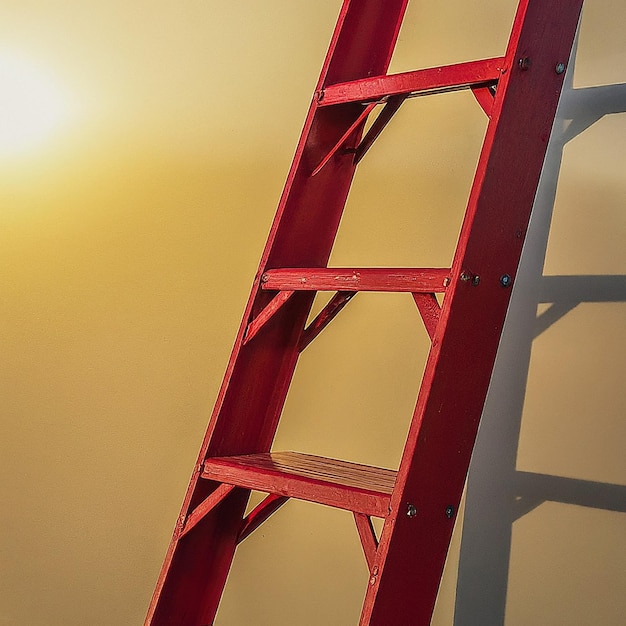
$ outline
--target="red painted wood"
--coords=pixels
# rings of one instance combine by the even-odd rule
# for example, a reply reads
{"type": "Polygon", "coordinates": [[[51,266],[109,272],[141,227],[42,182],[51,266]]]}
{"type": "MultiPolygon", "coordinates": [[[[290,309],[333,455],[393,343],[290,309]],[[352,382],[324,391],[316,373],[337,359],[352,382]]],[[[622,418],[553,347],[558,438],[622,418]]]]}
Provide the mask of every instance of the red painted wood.
{"type": "MultiPolygon", "coordinates": [[[[278,267],[322,267],[327,264],[354,172],[353,155],[336,154],[314,178],[310,174],[359,116],[362,107],[356,103],[321,109],[316,98],[311,104],[243,318],[181,511],[183,518],[215,489],[215,483],[199,479],[199,468],[206,457],[268,451],[273,439],[299,353],[299,342],[314,296],[312,292],[295,294],[262,328],[253,341],[243,346],[243,338],[249,323],[268,303],[273,295],[260,289],[260,277],[265,271],[278,267]]],[[[245,490],[235,490],[197,526],[203,532],[191,532],[180,540],[175,532],[167,553],[145,621],[146,626],[199,626],[213,622],[233,556],[248,494],[245,490]]],[[[328,85],[386,73],[408,0],[344,0],[316,89],[321,91],[328,85]]],[[[345,146],[356,149],[361,138],[362,128],[357,127],[345,146]]]]}
{"type": "Polygon", "coordinates": [[[511,291],[499,281],[504,274],[514,278],[564,75],[555,73],[556,63],[567,63],[582,0],[521,0],[504,62],[499,58],[385,77],[407,0],[344,0],[341,12],[252,289],[237,338],[145,622],[149,626],[202,626],[213,623],[239,535],[250,488],[265,489],[280,497],[299,497],[386,519],[376,554],[369,545],[370,576],[360,626],[428,625],[431,614],[511,291]],[[446,291],[434,337],[399,473],[304,455],[269,452],[297,359],[315,290],[337,291],[380,290],[429,294],[446,291]],[[494,85],[498,83],[486,136],[451,270],[338,270],[326,267],[355,169],[354,154],[361,144],[364,119],[362,102],[390,97],[494,85]],[[277,291],[296,291],[280,307],[270,303],[277,291]],[[251,321],[260,319],[254,341],[243,343],[251,321]],[[180,534],[187,519],[193,519],[193,531],[180,534]],[[225,492],[228,481],[240,487],[225,492]],[[408,504],[416,514],[406,515],[408,504]]]}
{"type": "Polygon", "coordinates": [[[408,96],[404,95],[392,96],[388,98],[383,109],[371,126],[357,148],[355,153],[354,160],[355,165],[359,163],[393,117],[408,96]]]}
{"type": "Polygon", "coordinates": [[[289,500],[289,497],[276,494],[269,494],[252,512],[248,514],[244,520],[238,536],[238,544],[246,538],[264,522],[284,504],[289,500]]]}
{"type": "Polygon", "coordinates": [[[378,101],[388,96],[403,95],[407,96],[465,89],[475,85],[493,83],[499,79],[504,65],[504,58],[495,58],[388,75],[370,77],[343,83],[329,85],[319,92],[320,106],[328,106],[352,102],[361,102],[378,101]]]}
{"type": "Polygon", "coordinates": [[[380,571],[368,588],[360,622],[361,626],[429,625],[438,589],[511,292],[499,282],[502,275],[515,276],[564,76],[555,72],[556,64],[568,61],[583,0],[521,0],[506,57],[505,73],[500,81],[454,259],[451,284],[443,303],[441,317],[430,353],[392,499],[392,511],[385,521],[375,565],[380,571]],[[459,279],[463,272],[480,277],[478,284],[459,279]],[[411,518],[405,514],[407,502],[415,506],[417,514],[411,518]],[[522,69],[518,59],[531,58],[530,69],[522,69]]]}
{"type": "Polygon", "coordinates": [[[386,517],[395,479],[396,471],[294,452],[274,452],[206,459],[202,478],[269,493],[315,502],[379,517],[386,517]]]}
{"type": "Polygon", "coordinates": [[[369,570],[372,570],[374,566],[378,543],[373,525],[370,517],[364,514],[355,512],[354,517],[355,521],[366,559],[369,570]]]}
{"type": "Polygon", "coordinates": [[[417,292],[444,292],[450,277],[450,269],[366,268],[351,269],[335,268],[281,268],[267,271],[262,278],[263,289],[270,290],[333,291],[337,290],[354,291],[417,292]]]}
{"type": "Polygon", "coordinates": [[[340,291],[334,295],[328,303],[310,324],[306,328],[301,336],[299,347],[299,351],[302,352],[322,331],[346,305],[356,294],[356,292],[350,291],[340,291]]]}
{"type": "Polygon", "coordinates": [[[252,321],[248,327],[243,340],[244,345],[254,337],[259,331],[271,318],[289,299],[293,295],[294,291],[282,291],[274,297],[252,321]]]}
{"type": "Polygon", "coordinates": [[[434,293],[413,293],[413,297],[423,320],[425,327],[432,342],[433,338],[434,339],[440,317],[441,309],[434,293]]]}
{"type": "Polygon", "coordinates": [[[223,484],[218,487],[190,513],[185,521],[180,534],[181,538],[189,532],[212,510],[229,495],[234,488],[234,485],[223,484]]]}
{"type": "Polygon", "coordinates": [[[361,113],[346,131],[339,140],[330,150],[317,167],[312,171],[311,176],[317,175],[321,170],[340,149],[345,149],[347,140],[349,139],[351,134],[364,122],[376,105],[375,103],[366,106],[361,113]]]}
{"type": "Polygon", "coordinates": [[[491,117],[491,113],[493,108],[494,100],[494,93],[490,87],[482,85],[484,86],[476,86],[471,88],[472,92],[480,106],[488,117],[491,117]]]}

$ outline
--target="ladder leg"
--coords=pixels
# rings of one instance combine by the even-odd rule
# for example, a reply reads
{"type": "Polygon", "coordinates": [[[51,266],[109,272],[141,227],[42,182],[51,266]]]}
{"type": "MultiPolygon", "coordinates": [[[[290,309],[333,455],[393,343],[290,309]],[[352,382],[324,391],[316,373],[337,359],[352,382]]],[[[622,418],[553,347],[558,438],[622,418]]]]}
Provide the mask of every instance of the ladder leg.
{"type": "Polygon", "coordinates": [[[163,569],[168,574],[159,579],[154,598],[164,598],[159,602],[152,601],[145,624],[175,625],[212,625],[231,564],[237,542],[237,537],[249,493],[244,490],[236,489],[195,527],[190,533],[182,537],[176,532],[168,551],[163,569]],[[206,573],[211,572],[210,579],[206,573]]]}

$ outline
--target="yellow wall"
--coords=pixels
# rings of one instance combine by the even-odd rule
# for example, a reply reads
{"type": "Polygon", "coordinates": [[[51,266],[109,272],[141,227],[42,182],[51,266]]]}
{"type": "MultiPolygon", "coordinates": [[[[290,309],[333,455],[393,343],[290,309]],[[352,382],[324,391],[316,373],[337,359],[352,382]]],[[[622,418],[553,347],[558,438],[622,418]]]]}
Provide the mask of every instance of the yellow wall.
{"type": "MultiPolygon", "coordinates": [[[[164,555],[340,4],[339,0],[242,2],[153,1],[55,2],[1,0],[0,54],[47,73],[67,102],[66,117],[53,134],[21,151],[0,150],[1,431],[0,436],[0,625],[13,626],[115,626],[141,623],[164,555]]],[[[618,85],[584,100],[583,87],[626,83],[625,4],[617,0],[586,0],[574,73],[554,136],[531,233],[476,458],[464,536],[456,624],[508,624],[619,624],[626,612],[623,544],[626,530],[624,510],[625,361],[626,187],[626,91],[618,85]],[[530,495],[515,505],[517,470],[578,480],[572,484],[553,480],[551,498],[510,525],[516,507],[539,505],[530,495]],[[554,213],[544,268],[542,258],[555,193],[554,213]],[[542,283],[543,274],[580,278],[542,283]]],[[[485,125],[484,116],[468,92],[407,102],[360,168],[333,256],[335,265],[446,265],[449,261],[485,125]]],[[[411,298],[361,294],[305,353],[286,407],[276,446],[389,466],[396,465],[428,345],[411,298]]],[[[293,501],[241,546],[217,623],[222,626],[347,625],[356,623],[367,573],[350,514],[293,501]]],[[[515,0],[412,2],[393,65],[394,71],[502,54],[514,12],[515,0]]],[[[457,532],[433,623],[452,625],[460,536],[457,532]]]]}

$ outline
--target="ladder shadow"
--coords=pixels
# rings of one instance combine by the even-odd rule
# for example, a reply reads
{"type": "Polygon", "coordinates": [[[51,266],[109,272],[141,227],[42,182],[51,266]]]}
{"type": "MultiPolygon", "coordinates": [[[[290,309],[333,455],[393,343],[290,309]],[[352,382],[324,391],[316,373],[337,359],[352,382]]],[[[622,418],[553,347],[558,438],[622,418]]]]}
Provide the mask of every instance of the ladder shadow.
{"type": "Polygon", "coordinates": [[[512,299],[468,476],[457,583],[454,622],[455,626],[500,626],[504,624],[511,552],[513,523],[545,502],[554,502],[626,513],[626,486],[529,472],[518,471],[516,466],[523,409],[533,340],[583,302],[606,303],[626,302],[626,275],[542,276],[559,175],[565,145],[606,115],[626,112],[626,83],[574,89],[572,83],[575,44],[546,159],[512,299]],[[538,304],[551,305],[537,317],[538,304]]]}

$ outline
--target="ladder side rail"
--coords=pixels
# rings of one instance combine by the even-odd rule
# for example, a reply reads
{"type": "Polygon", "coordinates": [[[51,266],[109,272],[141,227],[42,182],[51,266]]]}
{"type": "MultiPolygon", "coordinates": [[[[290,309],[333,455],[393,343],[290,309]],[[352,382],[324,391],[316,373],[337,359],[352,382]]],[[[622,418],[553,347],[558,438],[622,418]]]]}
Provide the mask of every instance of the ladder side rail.
{"type": "Polygon", "coordinates": [[[527,227],[564,76],[559,64],[568,62],[583,0],[521,0],[506,55],[506,72],[500,81],[454,259],[451,284],[445,297],[440,321],[432,345],[398,475],[397,488],[392,497],[392,512],[385,522],[360,621],[361,626],[399,626],[407,623],[426,626],[431,618],[485,398],[527,227]],[[474,280],[461,280],[471,274],[474,280]]]}
{"type": "MultiPolygon", "coordinates": [[[[283,306],[250,343],[243,345],[247,325],[268,303],[273,295],[260,289],[260,278],[266,269],[283,266],[324,266],[328,260],[355,169],[351,154],[334,157],[316,177],[310,178],[311,171],[333,147],[361,112],[361,104],[350,104],[322,109],[313,98],[253,287],[181,511],[182,520],[216,488],[215,482],[201,479],[202,462],[207,457],[269,450],[298,357],[299,342],[315,293],[298,293],[283,306]]],[[[176,530],[167,552],[145,622],[146,626],[198,626],[213,622],[233,556],[249,492],[238,488],[203,518],[191,532],[181,538],[176,530]]],[[[408,0],[344,0],[341,11],[322,70],[317,89],[334,82],[344,82],[387,71],[408,0]]],[[[348,140],[348,145],[356,150],[362,131],[359,126],[348,140]]]]}

